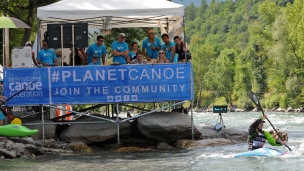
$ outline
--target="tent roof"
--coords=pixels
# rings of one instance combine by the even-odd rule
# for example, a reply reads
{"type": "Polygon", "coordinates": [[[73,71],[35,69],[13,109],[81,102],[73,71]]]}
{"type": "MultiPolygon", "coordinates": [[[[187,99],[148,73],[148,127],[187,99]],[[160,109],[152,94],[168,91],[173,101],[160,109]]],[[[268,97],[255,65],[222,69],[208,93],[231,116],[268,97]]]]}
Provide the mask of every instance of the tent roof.
{"type": "Polygon", "coordinates": [[[173,3],[166,0],[61,0],[61,1],[42,7],[38,7],[37,14],[38,18],[44,23],[57,22],[87,22],[91,25],[100,25],[104,26],[109,24],[112,28],[119,27],[159,27],[159,22],[166,24],[171,21],[175,20],[179,17],[184,16],[184,6],[179,4],[173,3]]]}

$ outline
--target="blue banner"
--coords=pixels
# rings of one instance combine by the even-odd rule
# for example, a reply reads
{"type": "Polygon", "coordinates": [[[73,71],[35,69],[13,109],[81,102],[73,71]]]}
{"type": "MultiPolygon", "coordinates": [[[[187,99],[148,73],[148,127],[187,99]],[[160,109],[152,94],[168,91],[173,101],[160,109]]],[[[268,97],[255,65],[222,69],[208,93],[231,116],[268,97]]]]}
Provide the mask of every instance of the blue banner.
{"type": "Polygon", "coordinates": [[[8,98],[15,95],[12,99],[7,102],[7,106],[22,105],[53,104],[79,104],[129,102],[159,102],[168,101],[193,100],[193,73],[191,64],[162,64],[152,65],[148,64],[146,65],[131,65],[109,66],[88,66],[31,68],[17,68],[4,70],[4,95],[8,98]]]}

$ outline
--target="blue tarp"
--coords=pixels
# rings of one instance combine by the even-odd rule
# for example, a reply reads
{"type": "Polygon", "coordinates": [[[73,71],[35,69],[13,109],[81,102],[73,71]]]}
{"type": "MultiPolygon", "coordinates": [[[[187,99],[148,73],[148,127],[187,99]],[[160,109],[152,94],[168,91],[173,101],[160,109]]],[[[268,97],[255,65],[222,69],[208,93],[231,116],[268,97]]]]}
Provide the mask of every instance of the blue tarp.
{"type": "Polygon", "coordinates": [[[168,101],[193,100],[193,73],[191,64],[159,64],[157,65],[131,65],[109,66],[95,66],[55,67],[33,68],[17,68],[4,70],[4,96],[10,97],[24,89],[23,91],[7,102],[7,106],[22,105],[53,104],[79,104],[129,102],[133,103],[138,102],[157,102],[168,101]]]}

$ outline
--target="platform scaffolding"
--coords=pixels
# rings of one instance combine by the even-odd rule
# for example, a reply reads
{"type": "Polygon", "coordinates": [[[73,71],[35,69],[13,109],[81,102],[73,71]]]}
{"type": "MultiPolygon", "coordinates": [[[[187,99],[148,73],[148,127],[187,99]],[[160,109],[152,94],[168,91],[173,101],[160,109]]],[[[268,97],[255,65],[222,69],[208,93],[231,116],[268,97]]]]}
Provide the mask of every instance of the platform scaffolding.
{"type": "MultiPolygon", "coordinates": [[[[117,110],[115,111],[116,115],[116,120],[96,116],[89,113],[75,111],[73,110],[60,109],[67,112],[71,112],[71,114],[69,114],[58,117],[49,120],[55,120],[55,119],[67,117],[71,115],[75,115],[91,117],[100,120],[100,121],[81,122],[73,121],[56,122],[50,123],[46,123],[45,120],[45,113],[43,110],[44,107],[57,109],[57,106],[51,105],[41,105],[40,107],[41,111],[41,123],[26,123],[22,125],[41,125],[42,133],[42,139],[45,139],[45,133],[44,135],[45,125],[53,125],[74,124],[93,124],[109,122],[116,123],[117,125],[117,143],[120,143],[120,132],[119,134],[120,123],[126,122],[130,120],[133,120],[140,117],[147,115],[152,114],[155,112],[159,112],[169,108],[172,107],[183,104],[184,103],[188,101],[186,99],[185,101],[177,102],[171,105],[163,106],[164,107],[154,109],[149,111],[145,109],[146,112],[139,114],[135,117],[134,115],[130,118],[119,119],[119,110],[118,112],[119,105],[127,105],[125,104],[121,104],[117,103],[113,104],[99,104],[99,106],[114,105],[115,105],[117,110]]],[[[193,110],[192,105],[190,110],[191,114],[191,118],[192,136],[192,140],[194,140],[194,135],[193,114],[193,110]]],[[[139,109],[141,108],[136,108],[139,109]]]]}

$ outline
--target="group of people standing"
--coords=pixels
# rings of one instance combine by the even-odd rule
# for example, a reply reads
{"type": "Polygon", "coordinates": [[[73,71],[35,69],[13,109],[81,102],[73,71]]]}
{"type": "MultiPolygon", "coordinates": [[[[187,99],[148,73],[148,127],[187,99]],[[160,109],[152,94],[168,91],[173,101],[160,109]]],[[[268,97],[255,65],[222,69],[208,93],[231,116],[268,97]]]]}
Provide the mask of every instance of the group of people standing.
{"type": "MultiPolygon", "coordinates": [[[[120,33],[117,40],[114,41],[111,46],[113,57],[112,63],[117,64],[134,64],[157,63],[172,63],[183,62],[185,61],[184,52],[188,51],[187,47],[183,47],[185,46],[178,36],[174,36],[174,42],[169,40],[169,34],[163,34],[161,37],[164,43],[163,45],[159,38],[155,36],[153,29],[147,29],[147,37],[143,41],[141,50],[138,49],[138,42],[133,42],[129,51],[129,45],[125,42],[126,38],[126,33],[120,33]]],[[[106,53],[107,55],[106,47],[104,43],[104,37],[101,35],[97,36],[97,41],[89,46],[85,52],[85,48],[75,48],[74,54],[71,52],[69,56],[70,58],[69,64],[65,65],[105,65],[106,61],[106,53]]],[[[61,58],[58,59],[56,51],[48,48],[48,44],[47,40],[43,40],[42,43],[43,48],[39,52],[37,56],[37,62],[33,59],[34,65],[53,66],[61,65],[61,58]]]]}

